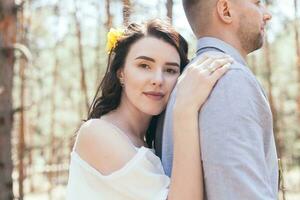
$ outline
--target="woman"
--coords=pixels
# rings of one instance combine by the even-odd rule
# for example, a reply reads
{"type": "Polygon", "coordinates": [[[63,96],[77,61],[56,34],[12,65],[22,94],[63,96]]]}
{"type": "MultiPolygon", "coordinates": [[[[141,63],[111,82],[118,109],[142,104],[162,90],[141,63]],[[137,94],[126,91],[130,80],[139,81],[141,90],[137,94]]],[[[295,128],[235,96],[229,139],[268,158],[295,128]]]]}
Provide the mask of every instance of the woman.
{"type": "Polygon", "coordinates": [[[228,64],[233,61],[229,56],[205,57],[188,67],[178,81],[176,105],[174,115],[175,124],[174,143],[174,164],[171,179],[164,174],[161,162],[151,149],[154,137],[155,123],[155,117],[165,109],[167,102],[180,74],[188,62],[187,56],[188,48],[187,42],[167,23],[157,20],[153,20],[141,25],[132,24],[122,33],[114,34],[116,43],[112,41],[107,71],[101,83],[97,92],[101,89],[102,93],[100,97],[96,94],[88,119],[80,128],[71,157],[70,173],[68,185],[67,200],[86,199],[91,200],[96,199],[129,200],[160,199],[199,199],[203,199],[203,190],[200,152],[197,113],[207,97],[216,81],[228,70],[228,64]],[[192,91],[197,98],[191,99],[186,98],[192,91]],[[188,165],[191,171],[186,171],[188,165]]]}

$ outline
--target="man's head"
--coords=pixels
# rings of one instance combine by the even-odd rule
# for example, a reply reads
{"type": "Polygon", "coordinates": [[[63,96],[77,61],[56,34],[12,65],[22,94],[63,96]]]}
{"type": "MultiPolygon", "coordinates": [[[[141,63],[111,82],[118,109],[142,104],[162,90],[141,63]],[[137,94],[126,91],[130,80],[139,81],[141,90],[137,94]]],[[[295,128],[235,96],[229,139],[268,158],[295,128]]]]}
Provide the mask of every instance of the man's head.
{"type": "Polygon", "coordinates": [[[271,19],[271,15],[262,4],[261,0],[183,0],[183,4],[186,15],[194,33],[197,38],[208,36],[216,37],[227,42],[239,50],[244,55],[245,55],[260,48],[263,43],[264,29],[267,21],[271,19]]]}

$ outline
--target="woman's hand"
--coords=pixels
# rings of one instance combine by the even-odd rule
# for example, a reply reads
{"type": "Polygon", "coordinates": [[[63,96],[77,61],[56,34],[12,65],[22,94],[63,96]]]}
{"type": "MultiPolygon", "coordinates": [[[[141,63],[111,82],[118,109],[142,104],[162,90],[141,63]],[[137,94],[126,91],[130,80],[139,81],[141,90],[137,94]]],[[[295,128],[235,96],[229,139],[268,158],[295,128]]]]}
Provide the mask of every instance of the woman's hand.
{"type": "Polygon", "coordinates": [[[178,79],[177,88],[177,95],[176,99],[175,108],[181,108],[187,111],[191,111],[198,112],[201,107],[206,100],[215,84],[228,70],[231,64],[234,60],[229,56],[225,54],[221,53],[217,55],[205,55],[200,58],[189,66],[178,79]]]}

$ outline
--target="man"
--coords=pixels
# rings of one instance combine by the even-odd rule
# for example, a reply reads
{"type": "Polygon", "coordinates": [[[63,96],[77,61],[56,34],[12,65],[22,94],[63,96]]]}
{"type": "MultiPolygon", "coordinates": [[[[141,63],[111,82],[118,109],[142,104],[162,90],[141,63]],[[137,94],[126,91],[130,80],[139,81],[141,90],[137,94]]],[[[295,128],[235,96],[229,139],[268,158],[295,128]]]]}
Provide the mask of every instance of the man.
{"type": "MultiPolygon", "coordinates": [[[[200,110],[199,117],[199,129],[201,148],[201,156],[204,173],[205,199],[212,200],[269,200],[277,199],[278,174],[277,157],[273,132],[271,110],[266,96],[257,80],[247,66],[245,58],[248,54],[262,47],[265,27],[271,16],[259,0],[183,0],[183,5],[189,22],[195,35],[198,39],[197,50],[197,57],[204,53],[221,52],[231,55],[235,60],[230,69],[218,82],[207,101],[200,110]]],[[[163,131],[162,146],[161,152],[164,168],[167,174],[171,175],[173,153],[172,134],[172,114],[173,106],[176,96],[176,88],[172,94],[165,113],[164,122],[161,129],[158,125],[158,136],[163,131]]],[[[194,98],[192,95],[186,98],[194,98]]]]}

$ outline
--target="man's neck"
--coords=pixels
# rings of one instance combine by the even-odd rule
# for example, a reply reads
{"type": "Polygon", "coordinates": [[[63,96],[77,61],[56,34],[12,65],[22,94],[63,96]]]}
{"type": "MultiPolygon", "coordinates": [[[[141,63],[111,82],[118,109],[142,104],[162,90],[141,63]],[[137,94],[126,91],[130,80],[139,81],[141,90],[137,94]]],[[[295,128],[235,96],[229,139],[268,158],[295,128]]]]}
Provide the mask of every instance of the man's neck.
{"type": "Polygon", "coordinates": [[[248,54],[242,47],[241,43],[240,42],[234,34],[226,32],[222,32],[218,33],[214,33],[216,34],[208,33],[204,33],[198,36],[198,40],[202,38],[207,37],[215,38],[224,42],[233,47],[243,58],[243,59],[247,59],[246,58],[248,54]]]}
{"type": "Polygon", "coordinates": [[[198,39],[197,50],[197,54],[200,54],[206,51],[212,50],[213,52],[215,48],[215,50],[223,52],[230,55],[237,61],[244,65],[247,65],[245,59],[241,53],[235,47],[219,38],[213,37],[209,36],[211,37],[202,37],[198,39]]]}

